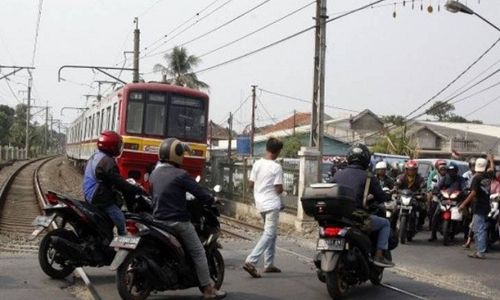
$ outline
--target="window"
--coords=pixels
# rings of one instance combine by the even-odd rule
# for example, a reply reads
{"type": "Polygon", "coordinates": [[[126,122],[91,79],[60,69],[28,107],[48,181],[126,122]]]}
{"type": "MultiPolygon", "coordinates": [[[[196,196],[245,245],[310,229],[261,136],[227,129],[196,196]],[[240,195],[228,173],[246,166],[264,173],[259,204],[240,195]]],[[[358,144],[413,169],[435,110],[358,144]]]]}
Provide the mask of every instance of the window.
{"type": "Polygon", "coordinates": [[[117,114],[117,103],[114,103],[113,108],[112,119],[111,124],[111,128],[109,129],[113,130],[116,130],[115,126],[117,117],[116,112],[117,114]]]}
{"type": "Polygon", "coordinates": [[[111,130],[113,129],[110,127],[111,119],[111,106],[109,107],[107,107],[106,112],[106,129],[111,130]]]}
{"type": "Polygon", "coordinates": [[[101,112],[101,118],[99,130],[99,134],[103,131],[104,123],[104,109],[102,109],[101,112]]]}
{"type": "Polygon", "coordinates": [[[100,116],[100,112],[98,112],[96,113],[95,124],[96,122],[95,131],[95,136],[98,136],[100,133],[100,120],[101,120],[100,116]]]}
{"type": "Polygon", "coordinates": [[[90,133],[89,137],[92,138],[94,136],[95,124],[94,125],[95,119],[95,114],[93,114],[90,118],[90,129],[89,133],[90,133]]]}
{"type": "Polygon", "coordinates": [[[127,108],[127,110],[126,131],[130,133],[142,133],[143,116],[144,108],[144,104],[143,102],[135,101],[129,101],[127,108]]]}
{"type": "Polygon", "coordinates": [[[180,139],[183,139],[197,141],[202,141],[206,138],[205,115],[204,104],[202,100],[189,98],[181,96],[176,96],[172,96],[171,105],[168,112],[169,113],[168,124],[168,136],[174,136],[180,139]]]}
{"type": "Polygon", "coordinates": [[[165,112],[165,94],[151,93],[148,96],[148,101],[146,104],[146,112],[144,133],[147,134],[164,136],[165,120],[166,119],[165,112]]]}

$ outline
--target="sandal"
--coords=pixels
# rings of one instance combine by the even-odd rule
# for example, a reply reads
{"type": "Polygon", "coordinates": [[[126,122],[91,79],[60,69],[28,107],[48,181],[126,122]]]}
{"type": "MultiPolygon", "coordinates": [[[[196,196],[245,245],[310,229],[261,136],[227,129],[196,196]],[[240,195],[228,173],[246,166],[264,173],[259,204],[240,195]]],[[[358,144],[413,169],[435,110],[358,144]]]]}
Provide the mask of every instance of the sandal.
{"type": "Polygon", "coordinates": [[[246,271],[254,278],[261,278],[261,275],[257,270],[253,264],[247,262],[247,263],[244,264],[242,268],[246,271]]]}
{"type": "Polygon", "coordinates": [[[469,254],[468,253],[468,257],[472,258],[481,259],[486,259],[485,255],[479,254],[478,252],[474,252],[469,254]]]}

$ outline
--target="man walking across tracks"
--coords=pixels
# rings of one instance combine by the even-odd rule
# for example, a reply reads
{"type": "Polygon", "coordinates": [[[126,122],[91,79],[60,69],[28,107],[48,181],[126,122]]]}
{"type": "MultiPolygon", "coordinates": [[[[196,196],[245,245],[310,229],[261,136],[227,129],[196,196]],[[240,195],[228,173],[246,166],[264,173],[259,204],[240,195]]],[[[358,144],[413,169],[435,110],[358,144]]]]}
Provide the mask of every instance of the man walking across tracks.
{"type": "Polygon", "coordinates": [[[257,270],[255,266],[264,253],[264,273],[278,273],[282,271],[274,265],[274,261],[278,226],[279,222],[279,213],[282,205],[280,195],[283,191],[283,171],[281,165],[275,162],[284,144],[279,140],[275,138],[271,138],[267,141],[265,157],[255,162],[250,175],[250,188],[253,188],[256,207],[261,214],[264,220],[264,231],[259,241],[251,253],[246,259],[243,269],[249,273],[253,278],[260,278],[261,274],[257,270]]]}

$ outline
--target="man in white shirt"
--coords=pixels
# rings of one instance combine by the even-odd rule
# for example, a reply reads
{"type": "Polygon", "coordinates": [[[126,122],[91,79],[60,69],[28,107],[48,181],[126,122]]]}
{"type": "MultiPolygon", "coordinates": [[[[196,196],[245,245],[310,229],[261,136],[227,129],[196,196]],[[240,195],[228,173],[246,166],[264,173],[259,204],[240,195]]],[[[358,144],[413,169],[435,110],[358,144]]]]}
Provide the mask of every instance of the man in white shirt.
{"type": "Polygon", "coordinates": [[[283,171],[281,165],[275,162],[284,144],[279,140],[275,138],[270,138],[266,144],[266,153],[264,157],[254,163],[250,176],[250,188],[253,188],[256,207],[261,214],[264,221],[264,231],[259,241],[251,253],[246,259],[243,269],[249,273],[253,278],[258,278],[262,277],[255,267],[263,253],[264,255],[264,273],[278,273],[282,271],[274,265],[274,259],[276,246],[277,232],[279,221],[279,214],[281,207],[281,202],[280,195],[283,191],[283,171]]]}

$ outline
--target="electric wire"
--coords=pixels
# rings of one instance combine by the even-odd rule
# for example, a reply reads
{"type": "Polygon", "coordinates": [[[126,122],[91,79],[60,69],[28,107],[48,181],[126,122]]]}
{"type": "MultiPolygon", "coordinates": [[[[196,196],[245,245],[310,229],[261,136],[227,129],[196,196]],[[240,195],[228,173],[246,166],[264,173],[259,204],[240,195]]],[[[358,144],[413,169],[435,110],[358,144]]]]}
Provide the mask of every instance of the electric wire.
{"type": "Polygon", "coordinates": [[[202,54],[197,57],[201,58],[208,55],[218,51],[232,45],[253,35],[275,24],[280,22],[285,19],[303,10],[311,5],[315,3],[315,1],[313,1],[309,3],[285,15],[280,18],[273,21],[241,37],[224,44],[216,48],[202,54]]]}
{"type": "MultiPolygon", "coordinates": [[[[197,74],[204,72],[221,67],[222,66],[242,59],[277,45],[296,37],[301,35],[317,27],[313,25],[293,34],[290,35],[271,43],[256,49],[235,57],[217,64],[201,69],[192,73],[197,74]]],[[[364,9],[368,8],[372,5],[385,1],[386,0],[378,0],[368,4],[360,7],[356,9],[352,10],[333,18],[328,19],[325,23],[327,24],[331,22],[354,13],[364,9]]]]}
{"type": "MultiPolygon", "coordinates": [[[[223,28],[232,23],[245,16],[261,7],[272,0],[264,0],[264,1],[260,3],[239,15],[212,29],[191,39],[176,46],[177,47],[182,47],[207,36],[223,28]]],[[[173,47],[166,50],[153,53],[143,57],[143,58],[147,57],[151,57],[164,54],[172,50],[174,48],[173,47]]]]}
{"type": "Polygon", "coordinates": [[[475,65],[487,54],[500,42],[500,38],[499,38],[489,47],[471,64],[456,77],[443,88],[430,98],[409,113],[405,116],[403,117],[406,119],[413,114],[432,101],[442,94],[445,91],[453,84],[457,81],[464,75],[475,65]]]}
{"type": "Polygon", "coordinates": [[[35,34],[33,50],[32,54],[31,67],[33,67],[35,63],[35,59],[36,55],[37,45],[39,33],[40,24],[42,12],[43,4],[43,0],[39,0],[38,10],[38,14],[37,18],[35,34]]]}
{"type": "Polygon", "coordinates": [[[469,113],[464,116],[467,117],[468,117],[473,114],[483,109],[500,99],[500,96],[498,96],[496,97],[490,101],[481,106],[469,113]]]}

